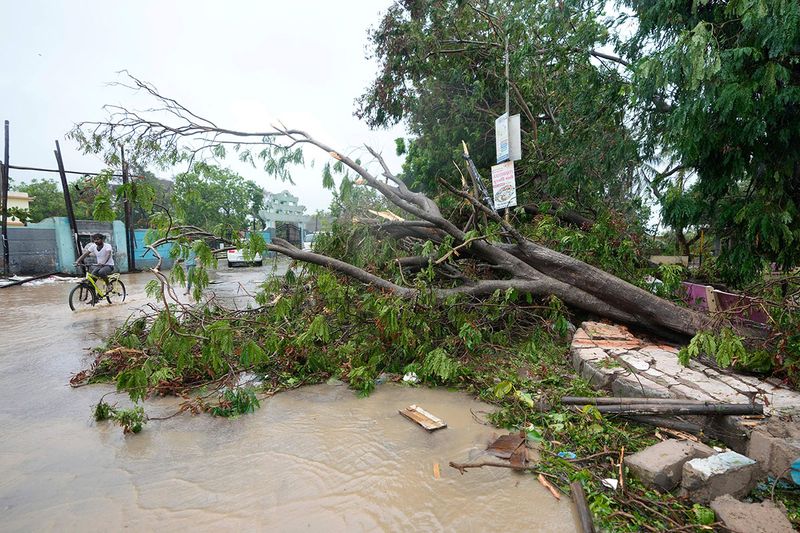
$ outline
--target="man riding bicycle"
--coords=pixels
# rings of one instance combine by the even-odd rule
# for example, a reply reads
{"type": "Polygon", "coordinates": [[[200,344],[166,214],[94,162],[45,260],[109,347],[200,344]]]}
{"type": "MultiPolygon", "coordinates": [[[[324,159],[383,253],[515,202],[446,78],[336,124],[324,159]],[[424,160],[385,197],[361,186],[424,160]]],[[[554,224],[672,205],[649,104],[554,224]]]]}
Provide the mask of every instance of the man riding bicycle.
{"type": "Polygon", "coordinates": [[[96,261],[96,265],[92,266],[90,272],[93,276],[101,278],[107,281],[106,277],[114,271],[114,265],[113,250],[110,244],[104,244],[105,236],[99,233],[96,233],[91,236],[92,242],[86,246],[81,256],[75,262],[76,266],[81,263],[83,259],[91,253],[95,255],[96,261]]]}

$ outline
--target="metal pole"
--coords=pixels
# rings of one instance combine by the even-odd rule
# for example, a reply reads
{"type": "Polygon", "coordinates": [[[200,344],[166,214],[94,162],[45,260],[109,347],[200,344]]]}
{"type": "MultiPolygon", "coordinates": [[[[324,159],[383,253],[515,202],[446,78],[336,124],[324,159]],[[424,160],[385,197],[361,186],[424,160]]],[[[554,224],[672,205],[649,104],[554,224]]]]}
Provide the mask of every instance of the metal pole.
{"type": "Polygon", "coordinates": [[[70,196],[60,148],[59,142],[55,140],[56,149],[54,152],[58,167],[69,221],[73,234],[73,239],[75,247],[76,259],[81,255],[78,230],[76,221],[70,196]]]}
{"type": "Polygon", "coordinates": [[[505,65],[506,93],[505,91],[505,113],[508,118],[510,118],[510,99],[509,95],[510,85],[509,62],[509,45],[508,36],[506,33],[505,40],[505,51],[504,55],[505,65]]]}
{"type": "MultiPolygon", "coordinates": [[[[509,43],[508,34],[505,35],[505,50],[504,54],[505,66],[505,78],[506,82],[505,101],[505,110],[507,129],[508,129],[507,134],[508,141],[510,146],[511,133],[510,122],[510,84],[509,51],[509,43]]],[[[504,207],[503,212],[506,222],[510,224],[510,210],[504,207]]],[[[509,149],[509,162],[510,160],[510,147],[509,149]]]]}
{"type": "Polygon", "coordinates": [[[121,144],[120,148],[122,169],[122,176],[123,186],[126,189],[123,202],[124,212],[124,218],[126,241],[126,248],[128,260],[129,272],[136,271],[134,252],[134,235],[131,218],[131,207],[129,199],[129,193],[128,186],[129,182],[128,173],[128,166],[125,157],[124,148],[121,144]]]}
{"type": "Polygon", "coordinates": [[[4,140],[4,161],[2,171],[2,182],[1,186],[2,192],[2,239],[4,263],[4,275],[8,278],[10,271],[10,259],[7,222],[8,216],[7,212],[8,208],[9,180],[9,121],[5,119],[4,128],[5,137],[4,140]]]}

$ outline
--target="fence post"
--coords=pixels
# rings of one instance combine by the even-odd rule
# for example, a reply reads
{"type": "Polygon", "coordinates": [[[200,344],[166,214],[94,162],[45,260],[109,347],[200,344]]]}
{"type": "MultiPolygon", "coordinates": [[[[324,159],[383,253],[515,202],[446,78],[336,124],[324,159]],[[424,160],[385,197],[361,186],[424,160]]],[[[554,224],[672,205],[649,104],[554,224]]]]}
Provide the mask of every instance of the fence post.
{"type": "Polygon", "coordinates": [[[54,152],[56,159],[61,180],[62,188],[66,206],[69,221],[73,234],[73,240],[77,259],[81,254],[81,250],[79,242],[79,235],[70,195],[62,158],[59,142],[55,140],[56,149],[54,152]]]}
{"type": "Polygon", "coordinates": [[[8,277],[10,273],[10,259],[7,222],[8,216],[9,172],[9,121],[5,119],[4,128],[4,161],[2,167],[2,184],[0,185],[2,197],[2,240],[4,263],[4,276],[8,277]]]}

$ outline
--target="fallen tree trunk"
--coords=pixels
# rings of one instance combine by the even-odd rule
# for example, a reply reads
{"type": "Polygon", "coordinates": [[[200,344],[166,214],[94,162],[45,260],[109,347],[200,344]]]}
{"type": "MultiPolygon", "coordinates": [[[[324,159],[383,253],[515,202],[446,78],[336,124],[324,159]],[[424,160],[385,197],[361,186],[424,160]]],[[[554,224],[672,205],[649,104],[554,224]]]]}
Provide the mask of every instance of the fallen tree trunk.
{"type": "MultiPolygon", "coordinates": [[[[485,217],[500,225],[505,233],[503,240],[475,237],[443,216],[435,201],[421,193],[410,190],[404,181],[392,173],[381,155],[366,147],[382,169],[382,174],[373,174],[360,162],[315,139],[304,131],[278,127],[265,131],[246,132],[220,128],[214,123],[191,112],[174,100],[161,95],[150,85],[130,76],[134,87],[148,93],[170,112],[177,124],[166,124],[116,106],[109,122],[82,123],[77,129],[89,128],[83,139],[105,138],[114,144],[125,143],[140,146],[157,146],[169,153],[189,152],[193,156],[200,151],[229,145],[256,144],[265,147],[264,154],[272,173],[286,174],[285,166],[299,159],[291,155],[305,145],[313,146],[327,153],[341,166],[356,174],[359,182],[376,190],[391,204],[407,213],[406,220],[390,220],[377,225],[393,237],[409,236],[438,243],[452,243],[452,249],[434,261],[438,268],[449,267],[447,278],[460,283],[432,290],[441,298],[459,294],[484,298],[497,291],[513,290],[539,297],[556,296],[571,307],[617,322],[645,329],[665,337],[687,339],[708,325],[708,317],[689,309],[677,306],[604,271],[533,242],[470,193],[465,179],[461,190],[444,184],[453,194],[471,202],[474,211],[472,220],[485,217]],[[492,270],[492,279],[471,279],[461,273],[457,263],[465,257],[492,270]]],[[[411,284],[400,285],[342,260],[299,249],[285,241],[276,239],[266,248],[297,260],[320,265],[400,297],[415,297],[421,290],[411,284]]],[[[431,259],[406,260],[411,268],[425,268],[431,259]]],[[[476,172],[473,165],[468,165],[470,172],[476,172]]]]}

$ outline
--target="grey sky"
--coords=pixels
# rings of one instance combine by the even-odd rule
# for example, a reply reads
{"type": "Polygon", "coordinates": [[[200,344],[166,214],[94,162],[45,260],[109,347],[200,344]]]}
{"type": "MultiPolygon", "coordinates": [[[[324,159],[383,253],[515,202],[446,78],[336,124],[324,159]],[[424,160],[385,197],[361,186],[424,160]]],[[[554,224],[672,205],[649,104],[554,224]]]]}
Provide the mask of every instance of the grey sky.
{"type": "MultiPolygon", "coordinates": [[[[301,128],[338,149],[350,152],[366,142],[386,155],[397,171],[401,161],[395,156],[393,139],[404,134],[402,130],[371,132],[353,116],[354,102],[376,73],[376,65],[364,58],[368,27],[376,25],[391,1],[347,0],[340,2],[296,1],[164,1],[142,0],[134,2],[84,1],[1,1],[4,25],[1,47],[4,64],[0,80],[0,118],[11,121],[11,164],[54,168],[53,147],[55,138],[61,142],[67,168],[85,171],[101,169],[100,159],[80,155],[71,141],[64,140],[64,134],[78,121],[103,119],[102,104],[135,104],[137,100],[124,89],[106,85],[122,78],[115,73],[124,68],[199,114],[231,129],[264,129],[279,119],[290,127],[301,128]]],[[[279,182],[259,170],[230,163],[231,167],[273,192],[288,188],[312,211],[329,207],[330,195],[321,188],[320,165],[294,173],[296,188],[279,182]]],[[[12,171],[12,177],[18,182],[44,175],[12,171]]]]}

